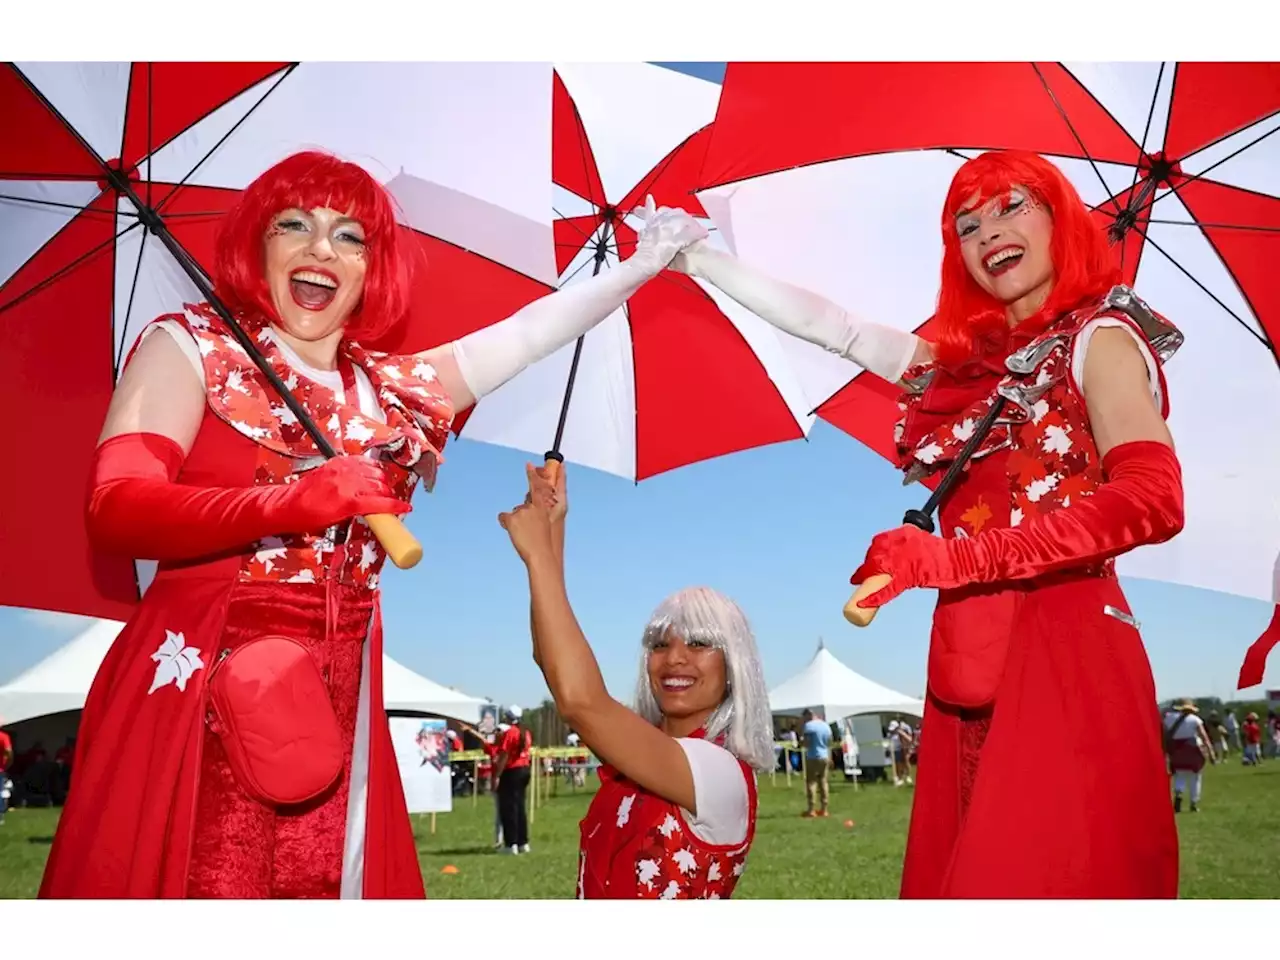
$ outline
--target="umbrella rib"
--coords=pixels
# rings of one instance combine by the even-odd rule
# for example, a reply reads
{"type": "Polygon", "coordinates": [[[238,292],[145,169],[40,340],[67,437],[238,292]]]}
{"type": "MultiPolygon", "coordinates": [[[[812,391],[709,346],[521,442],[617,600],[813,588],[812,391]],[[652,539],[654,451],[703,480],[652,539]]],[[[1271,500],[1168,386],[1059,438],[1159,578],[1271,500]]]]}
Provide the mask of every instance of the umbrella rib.
{"type": "Polygon", "coordinates": [[[1196,174],[1184,174],[1182,180],[1176,184],[1171,183],[1169,191],[1154,197],[1142,208],[1134,213],[1139,214],[1152,207],[1162,199],[1176,193],[1188,183],[1204,179],[1208,173],[1269,137],[1280,131],[1280,124],[1267,132],[1196,174]]]}
{"type": "MultiPolygon", "coordinates": [[[[592,234],[585,231],[577,224],[573,222],[573,218],[567,217],[553,206],[553,213],[563,222],[567,224],[581,235],[583,239],[588,241],[592,239],[592,234]]],[[[557,246],[564,246],[562,243],[557,246]]],[[[598,217],[598,214],[593,215],[598,217]]]]}
{"type": "Polygon", "coordinates": [[[1161,62],[1142,139],[1139,144],[1138,159],[1134,167],[1133,179],[1130,188],[1130,192],[1136,187],[1141,169],[1141,162],[1146,154],[1146,146],[1159,96],[1165,63],[1161,62]]]}
{"type": "Polygon", "coordinates": [[[566,278],[560,282],[560,287],[563,288],[565,284],[571,282],[588,265],[594,263],[594,258],[586,260],[566,278]]]}
{"type": "MultiPolygon", "coordinates": [[[[147,189],[146,194],[148,207],[152,205],[152,164],[153,142],[153,101],[154,91],[153,70],[154,62],[147,62],[147,128],[146,147],[147,189]]],[[[143,240],[145,245],[145,233],[143,240]]]]}
{"type": "MultiPolygon", "coordinates": [[[[1111,190],[1097,165],[1048,82],[1037,64],[1032,61],[1031,66],[1035,71],[1048,95],[1061,116],[1078,145],[1106,191],[1110,194],[1111,190]]],[[[1112,196],[1112,202],[1118,213],[1124,212],[1112,196]]]]}
{"type": "MultiPolygon", "coordinates": [[[[107,214],[107,211],[96,211],[91,208],[93,207],[48,200],[4,194],[0,194],[0,201],[9,201],[19,203],[27,203],[35,205],[54,208],[74,210],[83,213],[100,213],[107,214]]],[[[137,213],[126,212],[123,215],[137,218],[137,213]]]]}
{"type": "MultiPolygon", "coordinates": [[[[113,380],[119,376],[119,366],[123,356],[125,346],[124,341],[128,328],[141,270],[141,264],[146,247],[146,241],[149,234],[148,228],[144,225],[130,291],[123,322],[120,326],[120,336],[118,350],[113,355],[113,380]]],[[[114,320],[115,306],[113,297],[112,311],[114,320]]]]}
{"type": "Polygon", "coordinates": [[[1173,225],[1199,228],[1237,230],[1276,233],[1280,233],[1280,227],[1275,227],[1239,224],[1212,223],[1204,222],[1171,220],[1151,218],[1147,222],[1151,224],[1173,225]]]}
{"type": "Polygon", "coordinates": [[[205,154],[155,207],[155,211],[158,215],[168,203],[201,167],[262,104],[273,93],[296,68],[299,64],[290,64],[272,85],[226,132],[205,154]]]}
{"type": "MultiPolygon", "coordinates": [[[[568,96],[573,107],[578,133],[580,157],[582,163],[584,176],[587,182],[588,192],[592,187],[591,168],[594,164],[594,157],[590,150],[590,146],[584,123],[576,104],[565,85],[565,91],[568,96]]],[[[602,193],[602,198],[607,203],[607,198],[604,194],[604,188],[597,166],[596,171],[596,178],[602,193]]],[[[592,198],[586,198],[591,205],[595,216],[599,216],[600,212],[599,206],[592,198]]]]}
{"type": "Polygon", "coordinates": [[[51,274],[39,283],[13,300],[0,306],[0,314],[14,307],[52,284],[91,257],[108,247],[113,245],[124,236],[141,225],[140,221],[135,220],[130,225],[107,240],[98,244],[68,264],[51,274]]]}
{"type": "Polygon", "coordinates": [[[1175,267],[1233,318],[1242,328],[1256,339],[1264,346],[1271,350],[1271,345],[1265,334],[1261,334],[1254,329],[1174,258],[1169,254],[1146,233],[1139,227],[1135,225],[1133,229],[1137,232],[1175,267]]]}

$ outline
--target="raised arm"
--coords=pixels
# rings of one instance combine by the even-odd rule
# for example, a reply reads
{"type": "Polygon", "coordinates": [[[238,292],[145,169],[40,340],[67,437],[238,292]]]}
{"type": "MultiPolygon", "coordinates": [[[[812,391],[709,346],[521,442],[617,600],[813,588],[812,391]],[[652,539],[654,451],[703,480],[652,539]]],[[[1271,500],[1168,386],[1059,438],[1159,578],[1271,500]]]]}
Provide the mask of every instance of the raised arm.
{"type": "Polygon", "coordinates": [[[683,247],[708,235],[706,229],[691,218],[676,216],[681,211],[656,210],[650,197],[646,210],[647,222],[639,237],[634,255],[591,278],[570,285],[530,303],[507,319],[424,353],[423,358],[434,367],[457,412],[461,412],[520,373],[524,369],[584,335],[608,317],[644,284],[660,273],[683,247]]]}
{"type": "Polygon", "coordinates": [[[529,468],[530,500],[498,518],[528,568],[535,657],[561,715],[595,754],[644,788],[697,814],[694,778],[687,757],[678,742],[608,695],[596,658],[579,625],[568,598],[561,555],[557,555],[550,503],[538,494],[546,488],[533,468],[529,468]]]}
{"type": "Polygon", "coordinates": [[[693,244],[676,256],[671,265],[672,269],[707,281],[774,327],[852,361],[890,382],[898,382],[909,367],[932,360],[932,350],[928,343],[912,333],[859,318],[824,297],[771,277],[704,240],[693,244]]]}

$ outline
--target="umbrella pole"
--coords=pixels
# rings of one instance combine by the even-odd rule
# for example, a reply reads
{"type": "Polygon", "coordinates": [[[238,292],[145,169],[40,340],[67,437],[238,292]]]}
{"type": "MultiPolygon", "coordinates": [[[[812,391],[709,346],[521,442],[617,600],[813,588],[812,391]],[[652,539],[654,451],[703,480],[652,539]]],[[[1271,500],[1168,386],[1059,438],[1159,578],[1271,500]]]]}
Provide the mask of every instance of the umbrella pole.
{"type": "MultiPolygon", "coordinates": [[[[926,533],[931,534],[935,532],[935,526],[931,515],[937,508],[943,498],[955,484],[968,462],[991,430],[1007,401],[1003,396],[997,396],[996,400],[943,476],[937,487],[921,509],[910,509],[904,515],[903,524],[915,526],[926,533]]],[[[859,607],[859,601],[890,583],[891,577],[885,574],[877,574],[867,578],[865,582],[859,585],[843,610],[845,619],[856,626],[864,627],[870,624],[879,609],[859,607]]]]}
{"type": "MultiPolygon", "coordinates": [[[[228,327],[232,334],[315,443],[322,455],[328,459],[336,457],[337,453],[302,405],[292,394],[213,290],[203,273],[172,234],[159,214],[140,200],[124,172],[103,165],[107,180],[118,193],[127,197],[138,212],[139,218],[146,228],[159,239],[228,327]]],[[[370,515],[364,519],[398,568],[407,569],[417,564],[422,556],[422,547],[397,516],[391,514],[370,515]]]]}
{"type": "MultiPolygon", "coordinates": [[[[544,456],[544,461],[547,466],[551,483],[555,485],[564,458],[560,450],[566,425],[568,412],[585,338],[584,334],[578,337],[575,346],[552,447],[544,456]]],[[[605,262],[609,235],[609,222],[605,221],[596,244],[592,277],[598,276],[605,262]]]]}

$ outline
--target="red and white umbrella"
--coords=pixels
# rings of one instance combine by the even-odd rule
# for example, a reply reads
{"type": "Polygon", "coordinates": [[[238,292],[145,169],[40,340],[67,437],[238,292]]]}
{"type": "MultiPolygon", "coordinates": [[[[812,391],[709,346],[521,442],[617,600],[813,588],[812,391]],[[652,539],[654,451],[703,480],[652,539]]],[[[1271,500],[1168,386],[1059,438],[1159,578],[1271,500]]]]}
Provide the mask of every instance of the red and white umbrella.
{"type": "MultiPolygon", "coordinates": [[[[1169,421],[1183,465],[1187,515],[1185,531],[1169,543],[1143,548],[1119,559],[1122,575],[1169,581],[1273,602],[1273,575],[1280,546],[1280,377],[1276,351],[1280,330],[1280,64],[1100,63],[857,64],[729,64],[701,179],[699,198],[740,257],[783,279],[809,287],[870,319],[912,330],[928,320],[935,306],[941,253],[940,208],[951,178],[964,159],[991,148],[1036,150],[1058,164],[1113,234],[1127,283],[1185,333],[1187,342],[1166,368],[1172,407],[1169,421]]],[[[897,392],[887,383],[838,358],[825,358],[825,375],[806,382],[821,416],[888,457],[897,392]]]]}
{"type": "MultiPolygon", "coordinates": [[[[535,365],[479,403],[461,430],[462,436],[540,453],[557,446],[564,459],[635,480],[734,451],[805,436],[813,421],[812,407],[801,388],[788,349],[772,328],[717,291],[668,270],[630,297],[629,302],[580,340],[535,365]]],[[[705,217],[692,193],[701,167],[720,86],[649,64],[557,65],[552,123],[556,259],[562,285],[580,281],[632,255],[640,221],[630,214],[651,194],[658,205],[680,206],[705,217]]]]}
{"type": "Polygon", "coordinates": [[[0,262],[0,401],[9,424],[10,467],[0,478],[0,603],[125,619],[154,567],[97,555],[89,548],[82,519],[88,467],[121,363],[147,322],[201,296],[172,251],[154,233],[161,225],[196,264],[209,264],[217,222],[247,184],[278,160],[300,149],[323,148],[364,166],[398,196],[416,270],[412,317],[392,348],[424,349],[492,323],[553,289],[556,279],[551,212],[551,68],[549,64],[424,64],[56,63],[0,65],[0,262]]]}

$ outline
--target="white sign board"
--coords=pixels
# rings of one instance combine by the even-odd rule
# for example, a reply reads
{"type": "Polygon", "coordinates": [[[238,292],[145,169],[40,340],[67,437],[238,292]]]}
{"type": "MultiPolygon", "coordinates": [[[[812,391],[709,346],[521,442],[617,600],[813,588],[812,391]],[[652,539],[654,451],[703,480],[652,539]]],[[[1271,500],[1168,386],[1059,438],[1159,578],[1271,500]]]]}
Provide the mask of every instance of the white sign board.
{"type": "Polygon", "coordinates": [[[389,722],[393,747],[409,814],[448,812],[452,809],[452,777],[449,759],[449,746],[446,734],[446,722],[441,719],[390,717],[389,722]]]}

